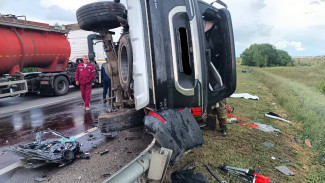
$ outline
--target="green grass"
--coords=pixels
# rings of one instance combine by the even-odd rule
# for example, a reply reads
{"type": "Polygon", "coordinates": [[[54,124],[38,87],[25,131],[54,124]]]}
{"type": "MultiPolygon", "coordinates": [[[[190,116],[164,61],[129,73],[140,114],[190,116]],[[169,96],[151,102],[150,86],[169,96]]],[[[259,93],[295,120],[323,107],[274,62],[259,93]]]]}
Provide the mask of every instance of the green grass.
{"type": "MultiPolygon", "coordinates": [[[[325,96],[314,87],[299,82],[294,76],[287,78],[279,70],[284,68],[259,68],[245,67],[237,64],[237,89],[236,93],[249,93],[259,96],[259,101],[254,100],[236,99],[231,98],[227,99],[227,104],[235,108],[234,114],[243,119],[252,122],[259,122],[265,124],[270,124],[279,129],[283,132],[277,136],[272,133],[263,132],[253,128],[245,127],[236,124],[228,125],[228,135],[225,139],[216,131],[203,131],[203,135],[205,140],[203,147],[196,149],[187,154],[184,158],[173,166],[168,172],[180,169],[183,165],[190,161],[195,161],[196,171],[202,173],[208,177],[211,182],[215,182],[213,178],[204,167],[205,164],[211,164],[214,166],[225,164],[241,168],[250,169],[255,169],[259,164],[261,167],[261,174],[270,178],[276,182],[325,182],[325,161],[320,160],[319,155],[325,154],[325,134],[324,130],[325,116],[325,96]],[[294,122],[291,124],[264,117],[265,112],[274,112],[294,122]],[[295,172],[295,176],[286,176],[278,172],[274,167],[282,165],[285,165],[295,172]],[[275,144],[275,148],[271,149],[265,147],[262,143],[267,141],[275,144]],[[313,148],[308,148],[303,142],[305,138],[309,138],[313,148]],[[293,141],[295,137],[299,139],[298,144],[293,141]],[[288,163],[283,163],[284,158],[291,161],[288,163]],[[243,69],[247,70],[247,73],[240,73],[243,69]],[[272,156],[277,157],[276,161],[271,159],[272,156]]],[[[221,178],[229,183],[243,182],[241,180],[225,174],[214,169],[215,173],[221,178]]],[[[292,69],[292,73],[300,74],[292,69]]],[[[293,67],[293,69],[299,69],[299,67],[293,67]]]]}
{"type": "Polygon", "coordinates": [[[288,67],[284,67],[274,68],[276,67],[270,68],[263,68],[262,70],[291,80],[300,83],[304,84],[309,87],[317,88],[319,81],[324,80],[325,80],[325,62],[324,60],[324,64],[321,64],[309,66],[302,67],[304,66],[288,67]]]}

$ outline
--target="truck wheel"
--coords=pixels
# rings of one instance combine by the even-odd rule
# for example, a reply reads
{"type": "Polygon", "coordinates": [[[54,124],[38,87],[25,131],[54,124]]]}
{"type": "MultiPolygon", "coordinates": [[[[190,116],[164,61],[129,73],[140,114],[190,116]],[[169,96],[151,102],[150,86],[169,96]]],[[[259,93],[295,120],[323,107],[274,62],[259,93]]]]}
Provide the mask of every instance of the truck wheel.
{"type": "Polygon", "coordinates": [[[124,5],[120,3],[110,2],[96,2],[94,3],[88,4],[81,7],[77,10],[76,14],[79,27],[84,30],[91,31],[96,31],[104,29],[111,29],[116,28],[121,26],[119,22],[118,21],[117,16],[122,17],[126,9],[124,5]]]}
{"type": "Polygon", "coordinates": [[[119,78],[121,86],[124,91],[129,91],[130,89],[130,85],[132,82],[133,55],[132,54],[131,42],[130,38],[128,34],[124,34],[120,39],[119,41],[118,56],[118,62],[119,78]]]}
{"type": "Polygon", "coordinates": [[[62,76],[59,76],[55,78],[54,83],[54,94],[58,96],[64,95],[68,93],[69,87],[69,83],[66,77],[62,76]]]}
{"type": "Polygon", "coordinates": [[[137,110],[133,108],[134,109],[122,109],[117,112],[108,113],[100,115],[98,118],[98,125],[101,132],[107,137],[112,137],[119,132],[127,129],[136,127],[143,126],[143,122],[144,116],[145,114],[143,110],[141,110],[137,111],[137,110]]]}

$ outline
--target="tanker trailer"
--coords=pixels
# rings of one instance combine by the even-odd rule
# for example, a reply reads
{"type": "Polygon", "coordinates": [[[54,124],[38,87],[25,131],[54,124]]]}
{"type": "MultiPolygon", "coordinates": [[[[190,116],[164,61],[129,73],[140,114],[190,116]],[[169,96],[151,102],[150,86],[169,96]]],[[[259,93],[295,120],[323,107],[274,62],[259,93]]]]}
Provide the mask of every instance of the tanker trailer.
{"type": "Polygon", "coordinates": [[[28,21],[19,19],[13,15],[0,15],[0,94],[0,98],[11,96],[28,92],[34,92],[44,94],[64,95],[68,93],[69,85],[74,79],[74,71],[67,69],[67,67],[71,50],[70,45],[67,39],[68,30],[60,30],[43,23],[28,21]],[[22,69],[26,67],[37,67],[39,72],[29,73],[22,73],[22,69]]]}

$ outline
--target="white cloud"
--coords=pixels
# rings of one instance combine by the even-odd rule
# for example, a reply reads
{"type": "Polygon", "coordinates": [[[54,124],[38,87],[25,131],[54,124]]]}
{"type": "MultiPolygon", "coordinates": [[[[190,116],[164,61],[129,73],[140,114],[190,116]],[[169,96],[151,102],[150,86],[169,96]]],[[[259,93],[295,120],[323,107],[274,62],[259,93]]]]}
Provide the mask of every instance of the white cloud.
{"type": "Polygon", "coordinates": [[[283,40],[279,41],[274,44],[276,47],[276,48],[280,49],[284,49],[290,47],[292,47],[296,49],[296,51],[304,51],[305,49],[302,44],[301,42],[293,41],[292,41],[283,40]]]}
{"type": "Polygon", "coordinates": [[[75,11],[80,7],[86,4],[92,3],[97,1],[99,0],[40,0],[41,5],[46,8],[48,8],[54,5],[59,6],[59,7],[68,11],[75,11]]]}

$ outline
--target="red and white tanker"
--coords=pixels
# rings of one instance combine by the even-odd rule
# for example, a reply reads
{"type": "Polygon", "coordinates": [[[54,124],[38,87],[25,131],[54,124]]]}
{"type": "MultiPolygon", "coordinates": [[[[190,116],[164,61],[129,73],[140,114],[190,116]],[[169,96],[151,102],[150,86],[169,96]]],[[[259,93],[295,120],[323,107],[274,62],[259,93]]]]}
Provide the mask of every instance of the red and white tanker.
{"type": "Polygon", "coordinates": [[[48,24],[18,19],[16,16],[10,15],[0,15],[0,98],[12,96],[28,92],[32,92],[44,94],[64,95],[68,93],[69,85],[74,83],[74,75],[77,63],[68,62],[71,52],[70,44],[67,38],[68,30],[63,30],[52,27],[48,24]],[[23,68],[27,67],[36,67],[39,72],[27,73],[22,73],[23,68]]]}

